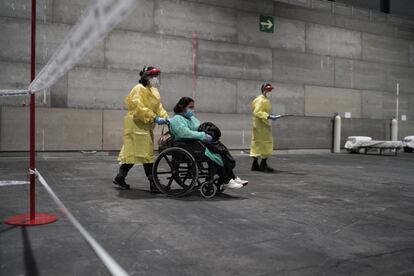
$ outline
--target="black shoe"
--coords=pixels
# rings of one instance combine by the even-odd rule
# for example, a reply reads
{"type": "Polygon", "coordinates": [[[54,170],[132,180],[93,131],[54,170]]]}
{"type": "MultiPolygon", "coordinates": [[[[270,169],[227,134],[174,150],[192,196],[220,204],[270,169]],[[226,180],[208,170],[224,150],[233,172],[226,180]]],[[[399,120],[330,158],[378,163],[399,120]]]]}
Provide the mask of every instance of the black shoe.
{"type": "Polygon", "coordinates": [[[252,164],[251,171],[260,171],[260,167],[257,160],[254,160],[252,164]]]}
{"type": "Polygon", "coordinates": [[[274,169],[268,166],[266,162],[267,161],[262,160],[262,162],[261,162],[259,170],[266,173],[273,173],[274,171],[274,169]]]}
{"type": "Polygon", "coordinates": [[[153,180],[149,180],[150,182],[150,193],[162,193],[156,186],[153,180]]]}
{"type": "Polygon", "coordinates": [[[113,181],[114,184],[119,186],[122,189],[130,189],[130,185],[128,185],[125,181],[125,177],[124,177],[117,175],[113,181]]]}
{"type": "Polygon", "coordinates": [[[150,186],[150,193],[156,194],[160,194],[163,192],[159,191],[159,189],[155,186],[150,186]]]}

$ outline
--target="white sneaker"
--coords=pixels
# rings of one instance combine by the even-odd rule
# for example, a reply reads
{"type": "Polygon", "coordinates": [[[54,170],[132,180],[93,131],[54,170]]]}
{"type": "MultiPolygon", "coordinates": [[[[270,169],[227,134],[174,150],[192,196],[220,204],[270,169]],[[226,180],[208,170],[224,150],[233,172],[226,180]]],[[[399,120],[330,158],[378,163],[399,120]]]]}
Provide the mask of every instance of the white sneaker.
{"type": "Polygon", "coordinates": [[[247,180],[243,180],[238,177],[237,176],[234,180],[238,183],[242,184],[244,186],[248,184],[248,181],[247,180]]]}
{"type": "Polygon", "coordinates": [[[224,187],[227,189],[238,189],[243,187],[243,185],[239,183],[232,179],[228,182],[230,183],[224,184],[224,187]]]}

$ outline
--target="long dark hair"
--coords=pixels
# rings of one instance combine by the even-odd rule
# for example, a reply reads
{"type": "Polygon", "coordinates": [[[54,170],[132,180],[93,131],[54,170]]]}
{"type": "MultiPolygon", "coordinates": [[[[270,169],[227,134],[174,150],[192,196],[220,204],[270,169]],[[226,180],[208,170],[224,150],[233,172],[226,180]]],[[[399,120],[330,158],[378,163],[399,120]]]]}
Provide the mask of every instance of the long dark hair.
{"type": "Polygon", "coordinates": [[[174,108],[174,113],[177,114],[184,113],[185,110],[188,105],[192,102],[194,102],[194,100],[192,98],[188,97],[182,97],[177,103],[174,108]]]}

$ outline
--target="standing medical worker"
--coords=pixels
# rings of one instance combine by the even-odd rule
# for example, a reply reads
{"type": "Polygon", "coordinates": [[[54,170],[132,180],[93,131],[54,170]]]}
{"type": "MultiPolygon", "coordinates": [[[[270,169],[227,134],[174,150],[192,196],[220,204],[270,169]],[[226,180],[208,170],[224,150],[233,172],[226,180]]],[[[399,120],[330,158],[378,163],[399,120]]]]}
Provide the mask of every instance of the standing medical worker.
{"type": "Polygon", "coordinates": [[[268,166],[267,161],[268,157],[272,155],[273,151],[273,143],[272,128],[270,120],[276,120],[278,116],[270,114],[271,108],[271,103],[267,95],[275,88],[269,83],[264,83],[261,88],[261,95],[257,96],[252,102],[253,124],[253,131],[250,152],[250,156],[253,157],[253,163],[251,169],[253,171],[260,171],[270,173],[275,171],[272,168],[268,166]],[[259,157],[261,160],[260,166],[258,161],[259,157]]]}
{"type": "Polygon", "coordinates": [[[162,125],[167,123],[168,114],[161,104],[160,98],[160,94],[157,88],[159,81],[160,70],[154,67],[148,66],[143,68],[140,74],[141,77],[138,84],[134,87],[125,99],[125,103],[129,111],[124,118],[124,142],[118,158],[121,165],[118,173],[113,182],[115,184],[124,189],[129,189],[130,187],[125,181],[126,176],[134,164],[143,164],[144,170],[150,184],[150,192],[158,192],[152,177],[152,170],[154,159],[154,150],[153,152],[154,136],[153,131],[155,124],[162,125]]]}

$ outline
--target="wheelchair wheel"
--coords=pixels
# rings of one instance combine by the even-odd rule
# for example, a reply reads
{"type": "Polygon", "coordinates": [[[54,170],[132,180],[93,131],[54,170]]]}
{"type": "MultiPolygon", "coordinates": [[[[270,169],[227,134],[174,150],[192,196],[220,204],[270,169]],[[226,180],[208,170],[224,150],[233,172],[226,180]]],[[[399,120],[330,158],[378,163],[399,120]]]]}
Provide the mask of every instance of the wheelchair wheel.
{"type": "Polygon", "coordinates": [[[209,182],[205,182],[200,186],[199,190],[201,194],[204,198],[212,198],[216,195],[217,189],[216,185],[213,183],[209,182]]]}
{"type": "Polygon", "coordinates": [[[214,185],[218,188],[217,189],[216,195],[222,193],[224,190],[224,184],[221,180],[218,175],[215,175],[213,181],[214,185]]]}
{"type": "Polygon", "coordinates": [[[194,158],[187,150],[176,147],[172,147],[163,151],[157,158],[153,167],[153,175],[154,183],[161,192],[168,195],[178,197],[182,196],[192,191],[197,182],[198,176],[198,168],[194,158]]]}

